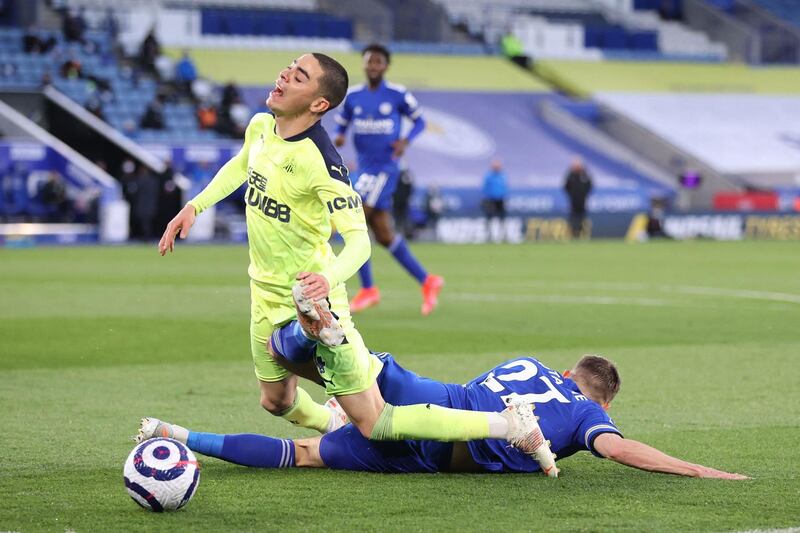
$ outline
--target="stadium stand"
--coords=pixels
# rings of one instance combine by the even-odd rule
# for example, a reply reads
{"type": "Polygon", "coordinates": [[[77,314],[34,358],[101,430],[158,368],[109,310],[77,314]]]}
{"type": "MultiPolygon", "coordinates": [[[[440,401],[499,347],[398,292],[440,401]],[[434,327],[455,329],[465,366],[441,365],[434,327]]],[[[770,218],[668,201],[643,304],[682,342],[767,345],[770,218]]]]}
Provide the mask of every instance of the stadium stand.
{"type": "Polygon", "coordinates": [[[464,24],[471,33],[479,35],[488,42],[495,42],[509,30],[521,40],[527,53],[532,57],[600,59],[607,56],[624,57],[677,58],[714,60],[725,59],[727,52],[724,45],[711,42],[703,33],[691,30],[679,22],[664,19],[655,11],[662,5],[651,2],[630,3],[610,1],[594,2],[579,0],[562,1],[552,0],[506,0],[489,3],[476,0],[438,0],[448,11],[454,23],[464,24]]]}
{"type": "MultiPolygon", "coordinates": [[[[789,191],[800,164],[793,155],[794,131],[776,109],[794,109],[800,85],[800,69],[749,66],[724,62],[742,55],[738,40],[724,39],[697,20],[697,9],[742,27],[759,24],[773,10],[789,20],[782,2],[738,0],[685,0],[681,2],[629,0],[414,0],[411,10],[388,0],[170,0],[132,0],[122,5],[111,0],[61,0],[51,22],[28,30],[0,26],[0,90],[37,91],[48,85],[189,178],[183,185],[186,196],[197,192],[238,148],[243,128],[252,113],[264,109],[264,98],[277,72],[299,53],[312,49],[332,52],[351,73],[351,83],[361,80],[363,40],[377,38],[387,42],[397,55],[391,66],[390,80],[409,86],[423,105],[429,126],[405,158],[420,182],[414,201],[421,204],[429,186],[442,192],[450,216],[474,217],[480,212],[479,183],[491,157],[502,158],[513,192],[509,214],[560,213],[566,209],[561,184],[568,165],[576,156],[584,160],[595,180],[594,212],[647,210],[653,198],[670,201],[678,192],[677,175],[690,168],[703,173],[704,185],[683,208],[711,207],[715,192],[763,185],[789,191]],[[518,40],[531,62],[513,63],[497,54],[499,41],[508,35],[518,40]],[[78,40],[66,35],[66,18],[80,18],[86,28],[78,40]],[[740,158],[746,146],[758,146],[764,157],[740,158]],[[187,61],[191,65],[178,77],[176,66],[187,61]],[[737,142],[725,138],[731,130],[740,132],[737,142]]],[[[5,176],[0,216],[39,220],[49,218],[30,193],[24,208],[20,191],[31,190],[32,164],[13,165],[10,155],[2,166],[5,176]]],[[[762,58],[783,52],[759,31],[754,30],[762,58]]],[[[788,31],[782,25],[777,40],[791,44],[788,31]]],[[[351,165],[355,158],[348,145],[343,153],[351,165]]],[[[219,206],[236,218],[238,208],[219,206]]],[[[46,168],[51,156],[38,158],[46,168]]],[[[72,110],[61,118],[78,117],[72,110]]]]}

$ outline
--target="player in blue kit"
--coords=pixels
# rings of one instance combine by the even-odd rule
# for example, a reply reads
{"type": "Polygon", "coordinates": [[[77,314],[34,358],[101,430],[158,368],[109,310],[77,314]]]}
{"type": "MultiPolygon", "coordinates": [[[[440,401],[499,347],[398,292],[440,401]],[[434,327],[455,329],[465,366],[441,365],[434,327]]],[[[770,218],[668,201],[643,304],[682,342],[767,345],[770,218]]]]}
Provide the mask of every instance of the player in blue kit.
{"type": "MultiPolygon", "coordinates": [[[[362,196],[366,220],[377,241],[388,250],[407,272],[421,284],[423,297],[422,315],[430,314],[438,303],[438,295],[444,283],[443,277],[429,274],[412,253],[403,237],[395,232],[391,212],[393,195],[399,181],[401,172],[399,160],[412,140],[425,129],[425,123],[417,101],[412,94],[403,87],[383,80],[390,61],[390,52],[380,44],[370,44],[362,52],[367,83],[350,88],[336,120],[337,124],[335,143],[338,148],[345,144],[345,133],[351,126],[358,160],[357,173],[353,181],[355,190],[362,196]],[[403,116],[413,121],[413,128],[403,138],[401,130],[403,116]]],[[[351,312],[357,312],[380,303],[380,293],[373,279],[370,260],[359,271],[362,288],[351,302],[351,312]]]]}
{"type": "MultiPolygon", "coordinates": [[[[389,353],[374,354],[384,365],[377,382],[386,401],[396,405],[427,403],[447,407],[483,411],[496,411],[513,402],[534,402],[542,431],[560,460],[583,450],[625,465],[649,471],[696,477],[743,479],[747,477],[683,461],[637,441],[625,439],[606,411],[619,389],[620,379],[615,366],[605,358],[593,355],[585,356],[570,370],[561,374],[550,369],[533,357],[520,357],[501,364],[464,385],[446,384],[419,376],[401,367],[389,353]]],[[[250,434],[228,435],[196,432],[154,419],[144,419],[137,440],[167,435],[182,441],[194,451],[246,466],[269,468],[292,467],[312,467],[388,473],[426,472],[536,472],[542,470],[537,461],[501,440],[490,439],[459,443],[428,441],[375,442],[365,438],[350,424],[320,437],[290,440],[250,434]]],[[[315,344],[295,321],[275,331],[270,340],[270,350],[296,373],[318,378],[312,368],[304,372],[295,367],[309,364],[313,360],[315,344]]],[[[543,468],[553,478],[559,473],[553,465],[543,468]]]]}

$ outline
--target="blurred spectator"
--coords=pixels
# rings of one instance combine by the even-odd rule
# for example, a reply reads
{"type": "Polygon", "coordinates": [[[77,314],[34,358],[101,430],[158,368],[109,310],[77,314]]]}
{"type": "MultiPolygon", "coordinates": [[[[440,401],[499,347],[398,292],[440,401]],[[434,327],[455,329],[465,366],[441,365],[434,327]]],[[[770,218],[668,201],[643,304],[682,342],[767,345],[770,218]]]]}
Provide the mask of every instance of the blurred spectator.
{"type": "Polygon", "coordinates": [[[229,107],[235,103],[238,103],[242,101],[240,92],[238,86],[232,81],[230,81],[223,87],[221,101],[220,103],[221,107],[229,107]]]}
{"type": "Polygon", "coordinates": [[[197,116],[199,125],[201,129],[216,129],[218,122],[217,110],[214,105],[209,102],[204,102],[197,108],[197,116]]]}
{"type": "Polygon", "coordinates": [[[112,8],[108,8],[104,17],[101,23],[101,28],[108,33],[110,37],[114,40],[116,40],[119,33],[119,24],[112,8]]]}
{"type": "Polygon", "coordinates": [[[62,22],[62,29],[65,39],[69,42],[83,42],[86,28],[86,23],[83,16],[84,12],[84,8],[80,8],[78,11],[70,10],[66,13],[62,22]]]}
{"type": "Polygon", "coordinates": [[[503,220],[505,217],[505,200],[508,193],[507,178],[502,168],[502,162],[498,159],[492,160],[490,169],[484,177],[482,189],[483,196],[481,205],[485,215],[489,220],[496,219],[503,220]]]}
{"type": "Polygon", "coordinates": [[[85,108],[91,113],[98,118],[105,121],[106,119],[104,113],[102,100],[100,98],[97,94],[93,94],[88,98],[85,108]]]}
{"type": "Polygon", "coordinates": [[[237,138],[242,138],[248,122],[250,118],[249,108],[243,104],[238,86],[233,82],[228,82],[223,89],[219,108],[217,114],[217,123],[216,130],[224,135],[237,138]]]}
{"type": "Polygon", "coordinates": [[[139,56],[139,61],[142,68],[146,71],[154,74],[156,73],[155,64],[156,59],[161,55],[161,47],[155,36],[155,30],[153,28],[145,38],[142,43],[139,56]]]}
{"type": "Polygon", "coordinates": [[[124,198],[132,204],[132,199],[135,193],[135,181],[136,165],[132,159],[125,159],[120,166],[121,173],[119,178],[122,185],[124,198]]]}
{"type": "Polygon", "coordinates": [[[54,37],[50,36],[46,38],[43,38],[34,31],[32,27],[28,27],[23,37],[23,48],[24,52],[29,53],[46,54],[56,45],[56,41],[54,37]]]}
{"type": "Polygon", "coordinates": [[[444,201],[438,187],[432,186],[427,189],[425,197],[425,211],[428,227],[435,227],[437,222],[444,210],[444,201]]]}
{"type": "Polygon", "coordinates": [[[568,196],[570,203],[570,211],[569,220],[571,232],[573,238],[579,238],[582,233],[587,215],[586,206],[586,201],[592,189],[592,181],[581,158],[577,156],[571,164],[565,179],[564,189],[568,196]]]}
{"type": "Polygon", "coordinates": [[[70,57],[61,65],[60,69],[60,73],[62,77],[70,79],[79,78],[83,76],[81,63],[74,55],[70,55],[70,57]]]}
{"type": "Polygon", "coordinates": [[[71,214],[70,203],[67,197],[66,190],[62,176],[57,171],[50,171],[45,182],[44,182],[39,190],[39,197],[46,210],[47,222],[63,222],[71,219],[71,214]]]}
{"type": "Polygon", "coordinates": [[[104,102],[110,102],[113,98],[113,93],[111,83],[107,80],[90,74],[90,75],[84,77],[90,82],[92,91],[104,102]]]}
{"type": "Polygon", "coordinates": [[[413,234],[412,228],[409,222],[409,214],[410,202],[413,192],[413,177],[408,169],[402,167],[397,186],[393,195],[392,202],[392,209],[396,230],[405,236],[406,238],[410,238],[413,234]]]}
{"type": "Polygon", "coordinates": [[[501,47],[504,55],[513,62],[519,66],[527,69],[530,62],[529,57],[525,54],[523,45],[519,38],[509,31],[501,39],[501,47]]]}
{"type": "Polygon", "coordinates": [[[206,80],[198,78],[191,85],[192,94],[195,100],[199,102],[207,101],[213,99],[214,88],[213,84],[206,80]]]}
{"type": "Polygon", "coordinates": [[[175,80],[179,85],[182,92],[187,95],[191,95],[191,88],[192,84],[197,78],[197,70],[189,54],[189,50],[184,50],[181,58],[176,65],[175,70],[175,80]]]}
{"type": "Polygon", "coordinates": [[[44,88],[50,86],[53,82],[51,73],[47,70],[42,76],[41,80],[40,81],[41,88],[44,88]]]}
{"type": "Polygon", "coordinates": [[[668,238],[663,229],[663,221],[665,217],[668,200],[664,198],[655,198],[651,200],[651,208],[648,215],[647,232],[647,236],[650,238],[668,238]]]}
{"type": "Polygon", "coordinates": [[[167,161],[165,169],[158,177],[160,187],[157,210],[158,212],[155,221],[155,229],[165,228],[176,212],[180,210],[182,206],[182,201],[181,190],[178,186],[175,180],[175,173],[170,161],[167,161]]]}
{"type": "Polygon", "coordinates": [[[154,62],[155,72],[159,80],[163,82],[173,82],[175,75],[175,65],[172,59],[165,55],[162,54],[157,56],[154,62]]]}
{"type": "Polygon", "coordinates": [[[141,165],[138,170],[136,177],[136,191],[133,200],[132,212],[139,232],[139,237],[143,240],[150,240],[155,237],[155,222],[158,212],[159,197],[161,188],[159,179],[152,171],[143,165],[141,165]]]}
{"type": "Polygon", "coordinates": [[[140,128],[161,130],[165,128],[165,121],[163,112],[164,104],[164,97],[162,94],[158,94],[149,104],[140,122],[140,128]]]}

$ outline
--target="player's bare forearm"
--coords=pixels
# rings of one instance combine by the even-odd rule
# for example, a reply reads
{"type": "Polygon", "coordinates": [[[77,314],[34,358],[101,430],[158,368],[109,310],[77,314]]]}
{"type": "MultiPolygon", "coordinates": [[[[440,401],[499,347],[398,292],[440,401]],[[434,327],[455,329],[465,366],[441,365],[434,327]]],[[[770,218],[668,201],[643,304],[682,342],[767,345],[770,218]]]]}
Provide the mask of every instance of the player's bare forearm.
{"type": "Polygon", "coordinates": [[[619,435],[607,433],[596,437],[594,445],[596,450],[607,458],[624,465],[647,471],[693,477],[732,479],[749,479],[745,476],[726,472],[684,461],[668,455],[655,448],[634,440],[621,438],[619,435]]]}

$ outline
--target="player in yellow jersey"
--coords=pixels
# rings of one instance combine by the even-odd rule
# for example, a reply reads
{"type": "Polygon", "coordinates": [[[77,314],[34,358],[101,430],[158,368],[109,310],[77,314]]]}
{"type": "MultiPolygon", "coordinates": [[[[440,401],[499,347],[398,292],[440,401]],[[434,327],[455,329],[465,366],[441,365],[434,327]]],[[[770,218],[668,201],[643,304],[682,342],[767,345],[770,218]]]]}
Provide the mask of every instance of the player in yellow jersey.
{"type": "Polygon", "coordinates": [[[197,215],[248,182],[245,200],[250,253],[251,303],[251,350],[261,391],[261,405],[271,413],[296,424],[326,432],[339,427],[344,421],[332,410],[313,401],[297,383],[297,377],[278,364],[268,352],[267,343],[273,330],[297,317],[292,289],[300,279],[303,297],[314,302],[326,302],[345,336],[338,345],[317,344],[315,362],[328,393],[334,396],[362,435],[375,440],[424,439],[454,441],[503,437],[527,452],[537,428],[530,404],[517,405],[502,413],[471,412],[428,405],[393,406],[384,402],[375,380],[383,364],[370,354],[351,320],[344,282],[354,274],[370,255],[370,244],[360,196],[351,188],[347,170],[320,122],[321,116],[341,103],[347,91],[348,75],[340,64],[324,54],[305,54],[281,71],[266,102],[272,113],[257,114],[250,122],[241,151],[221,168],[210,184],[181,210],[167,227],[158,247],[162,255],[173,250],[176,236],[186,237],[197,215]],[[333,222],[346,243],[337,257],[328,243],[333,222]]]}

